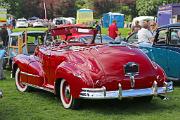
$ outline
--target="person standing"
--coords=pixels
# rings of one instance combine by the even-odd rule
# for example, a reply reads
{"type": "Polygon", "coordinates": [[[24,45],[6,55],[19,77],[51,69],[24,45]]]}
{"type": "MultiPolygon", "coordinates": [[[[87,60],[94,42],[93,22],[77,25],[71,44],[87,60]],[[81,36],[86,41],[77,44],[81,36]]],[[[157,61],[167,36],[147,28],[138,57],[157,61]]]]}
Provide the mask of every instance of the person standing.
{"type": "Polygon", "coordinates": [[[15,18],[12,18],[12,23],[13,29],[15,29],[16,23],[16,22],[15,18]]]}
{"type": "Polygon", "coordinates": [[[97,31],[98,34],[101,34],[101,27],[98,22],[97,20],[95,23],[95,27],[97,31]]]}
{"type": "Polygon", "coordinates": [[[144,20],[143,23],[142,27],[138,32],[137,34],[138,38],[138,42],[141,43],[143,42],[148,43],[152,43],[154,39],[153,35],[152,34],[148,28],[149,28],[148,21],[144,20]]]}
{"type": "Polygon", "coordinates": [[[101,30],[101,26],[100,26],[98,21],[96,21],[93,28],[95,28],[94,34],[95,32],[93,40],[94,39],[96,39],[97,34],[99,34],[101,42],[102,44],[102,39],[101,30]]]}
{"type": "Polygon", "coordinates": [[[109,36],[114,39],[118,36],[119,32],[118,33],[118,28],[116,22],[116,20],[113,20],[113,23],[109,26],[108,31],[109,36]]]}
{"type": "Polygon", "coordinates": [[[8,43],[8,38],[9,38],[6,24],[4,24],[0,32],[1,38],[3,42],[3,46],[6,47],[7,47],[8,43]]]}
{"type": "Polygon", "coordinates": [[[150,31],[153,36],[154,37],[155,37],[157,28],[157,25],[155,21],[150,21],[150,31]]]}

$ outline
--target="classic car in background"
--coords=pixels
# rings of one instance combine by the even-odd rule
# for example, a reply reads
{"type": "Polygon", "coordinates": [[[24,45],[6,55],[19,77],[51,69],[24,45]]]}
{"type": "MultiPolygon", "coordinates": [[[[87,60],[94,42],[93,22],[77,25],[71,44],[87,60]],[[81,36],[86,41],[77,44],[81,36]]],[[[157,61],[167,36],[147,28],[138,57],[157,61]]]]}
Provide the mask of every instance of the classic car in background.
{"type": "Polygon", "coordinates": [[[10,66],[11,66],[13,57],[14,57],[19,54],[24,54],[28,55],[29,54],[33,54],[37,45],[44,44],[44,38],[45,32],[43,31],[29,31],[25,32],[15,32],[10,34],[9,39],[8,52],[7,50],[9,61],[10,66]]]}
{"type": "Polygon", "coordinates": [[[16,28],[20,28],[23,27],[27,28],[28,26],[28,21],[24,18],[20,18],[22,19],[17,19],[16,24],[16,28]]]}
{"type": "Polygon", "coordinates": [[[45,25],[45,23],[43,19],[38,19],[33,23],[33,27],[47,27],[47,25],[45,25]]]}
{"type": "Polygon", "coordinates": [[[28,26],[31,27],[32,27],[34,22],[38,19],[40,18],[34,16],[28,19],[28,26]]]}
{"type": "MultiPolygon", "coordinates": [[[[140,44],[138,45],[140,49],[142,49],[150,58],[153,61],[160,65],[165,71],[167,75],[169,80],[173,80],[175,81],[180,80],[180,62],[179,64],[180,58],[180,23],[176,23],[178,24],[172,24],[163,26],[159,28],[158,28],[153,45],[149,44],[140,44]]],[[[126,40],[130,43],[137,43],[138,40],[136,39],[137,37],[136,33],[133,34],[126,40]]]]}
{"type": "MultiPolygon", "coordinates": [[[[81,42],[87,44],[93,39],[93,35],[82,34],[80,35],[75,36],[77,35],[75,35],[71,37],[68,41],[71,42],[81,42]]],[[[107,35],[103,34],[97,34],[95,40],[96,43],[102,43],[106,44],[113,41],[115,40],[107,35]]]]}
{"type": "MultiPolygon", "coordinates": [[[[66,32],[66,34],[68,34],[67,38],[65,34],[61,35],[62,39],[65,40],[70,43],[70,42],[73,43],[83,43],[87,44],[93,39],[94,35],[94,28],[85,26],[85,25],[78,24],[76,25],[62,25],[57,27],[62,29],[62,32],[66,32]]],[[[95,37],[95,43],[106,43],[106,44],[113,41],[115,40],[110,37],[104,34],[96,34],[95,37]]]]}
{"type": "MultiPolygon", "coordinates": [[[[45,45],[37,47],[34,54],[29,56],[24,54],[17,55],[13,60],[13,67],[12,76],[15,77],[16,86],[19,91],[24,92],[28,90],[30,86],[48,91],[53,93],[58,96],[62,102],[63,108],[77,108],[79,104],[79,99],[119,99],[131,97],[137,98],[141,99],[145,101],[152,101],[153,96],[160,95],[164,96],[167,92],[171,92],[173,88],[172,82],[166,81],[166,76],[162,68],[155,63],[151,61],[145,54],[138,49],[134,47],[124,46],[115,42],[111,44],[96,44],[93,38],[90,43],[86,44],[82,42],[74,43],[62,40],[60,40],[61,36],[64,35],[67,37],[71,35],[69,29],[66,27],[51,29],[46,35],[46,41],[55,41],[57,42],[47,46],[45,45]]],[[[74,29],[88,29],[92,30],[92,28],[74,26],[74,29]]]]}

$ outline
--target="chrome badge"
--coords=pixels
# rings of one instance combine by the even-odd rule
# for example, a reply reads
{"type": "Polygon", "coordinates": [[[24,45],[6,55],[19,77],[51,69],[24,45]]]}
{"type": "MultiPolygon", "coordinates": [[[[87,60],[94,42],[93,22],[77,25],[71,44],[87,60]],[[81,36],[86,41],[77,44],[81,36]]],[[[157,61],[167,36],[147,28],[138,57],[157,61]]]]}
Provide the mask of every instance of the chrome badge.
{"type": "Polygon", "coordinates": [[[133,62],[128,62],[124,67],[125,76],[129,76],[130,77],[131,87],[134,88],[135,84],[135,76],[139,74],[139,65],[133,62]]]}

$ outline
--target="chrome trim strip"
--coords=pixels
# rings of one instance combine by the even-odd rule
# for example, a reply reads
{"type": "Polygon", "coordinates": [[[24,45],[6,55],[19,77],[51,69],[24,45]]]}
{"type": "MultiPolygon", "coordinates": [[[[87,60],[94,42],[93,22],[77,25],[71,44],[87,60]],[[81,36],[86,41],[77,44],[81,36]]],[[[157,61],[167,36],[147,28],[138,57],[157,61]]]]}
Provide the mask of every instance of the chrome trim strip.
{"type": "Polygon", "coordinates": [[[28,73],[20,71],[22,72],[20,73],[28,76],[36,77],[40,77],[40,76],[28,73]]]}
{"type": "Polygon", "coordinates": [[[167,77],[168,80],[177,81],[179,81],[180,79],[178,78],[171,77],[167,77]]]}
{"type": "MultiPolygon", "coordinates": [[[[79,97],[81,98],[88,99],[112,99],[119,98],[119,99],[123,98],[134,97],[151,96],[156,96],[162,94],[166,94],[168,92],[172,92],[173,90],[173,86],[172,82],[167,82],[167,86],[165,85],[162,87],[157,87],[157,82],[155,81],[152,86],[153,87],[142,89],[136,89],[122,90],[121,84],[119,84],[119,90],[113,91],[106,91],[106,95],[104,95],[104,90],[103,86],[102,88],[83,88],[81,92],[79,97]]],[[[164,84],[166,84],[165,82],[164,84]]]]}
{"type": "Polygon", "coordinates": [[[53,93],[54,93],[54,90],[52,90],[48,88],[40,87],[36,85],[33,85],[28,83],[22,82],[23,84],[31,87],[43,90],[53,93]]]}

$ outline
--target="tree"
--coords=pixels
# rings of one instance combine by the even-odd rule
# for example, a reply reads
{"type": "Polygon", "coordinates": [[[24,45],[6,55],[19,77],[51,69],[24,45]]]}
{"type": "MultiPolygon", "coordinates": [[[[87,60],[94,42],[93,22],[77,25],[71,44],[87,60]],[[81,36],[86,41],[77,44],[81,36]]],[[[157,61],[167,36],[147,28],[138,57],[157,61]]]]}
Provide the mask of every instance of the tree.
{"type": "Polygon", "coordinates": [[[21,8],[20,7],[22,0],[0,0],[0,6],[1,6],[7,9],[9,14],[11,14],[15,16],[19,16],[19,15],[21,8]]]}
{"type": "Polygon", "coordinates": [[[60,2],[59,0],[59,5],[57,9],[58,10],[57,14],[65,17],[70,17],[75,16],[76,10],[75,4],[76,0],[64,0],[66,1],[62,1],[60,2]]]}
{"type": "Polygon", "coordinates": [[[104,13],[105,13],[112,11],[115,7],[116,9],[117,5],[116,2],[114,2],[111,0],[93,0],[94,2],[94,9],[96,12],[95,16],[100,16],[104,13]]]}
{"type": "Polygon", "coordinates": [[[136,3],[136,8],[138,12],[138,15],[142,16],[143,15],[148,15],[155,16],[157,13],[158,8],[160,5],[172,3],[179,3],[180,1],[180,0],[147,0],[149,1],[145,0],[137,0],[136,3]]]}
{"type": "Polygon", "coordinates": [[[138,15],[140,15],[140,16],[144,15],[149,16],[147,15],[151,16],[152,14],[152,16],[156,15],[157,9],[159,5],[159,1],[157,0],[147,0],[149,1],[145,0],[137,0],[136,3],[136,7],[138,11],[138,15]]]}
{"type": "Polygon", "coordinates": [[[39,7],[39,4],[42,2],[39,0],[30,0],[32,1],[26,0],[2,0],[0,1],[3,7],[7,8],[9,14],[11,14],[17,17],[17,18],[21,17],[25,17],[27,18],[33,16],[37,16],[41,17],[42,13],[41,15],[42,11],[42,8],[39,7]]]}
{"type": "Polygon", "coordinates": [[[94,5],[94,1],[92,0],[76,0],[75,4],[76,8],[76,9],[80,9],[84,8],[89,9],[93,9],[94,5]]]}

